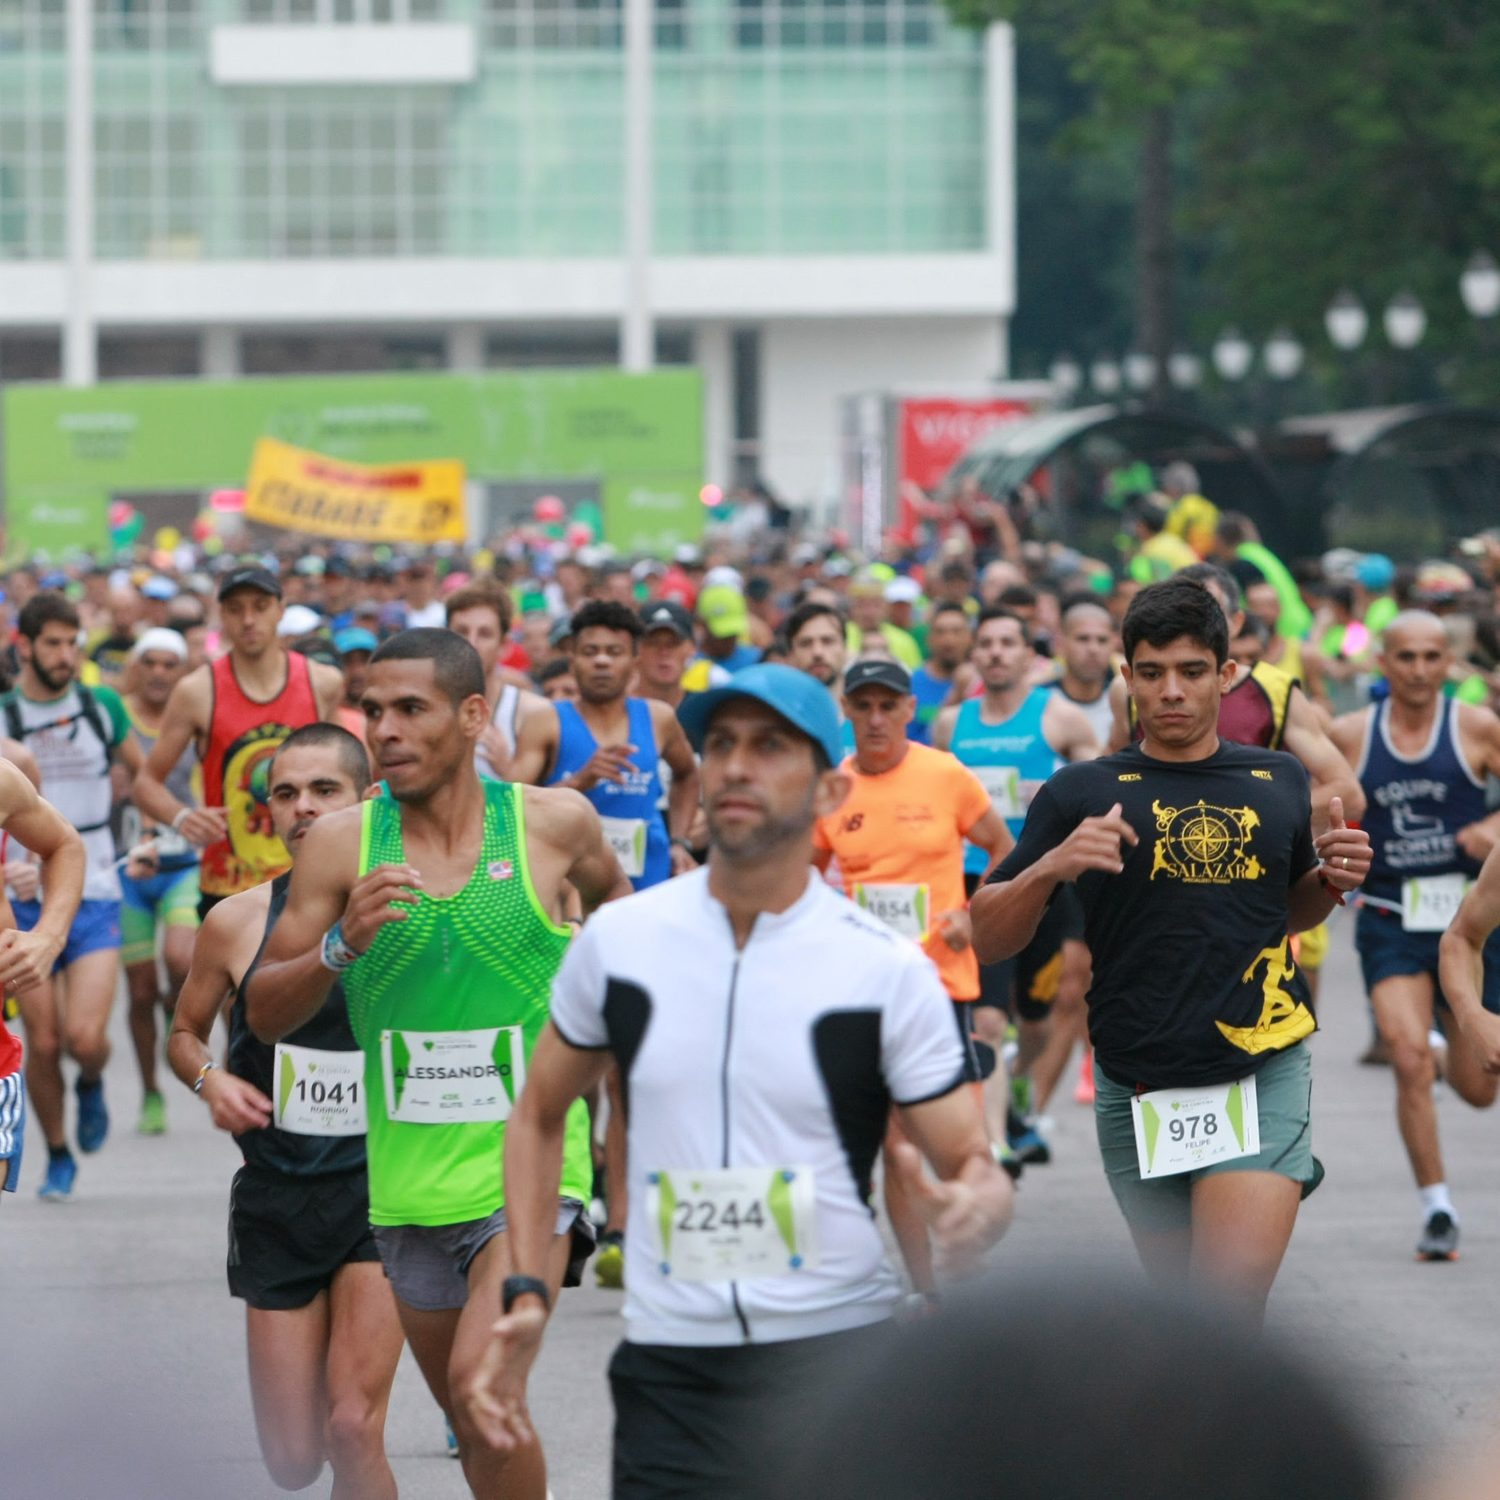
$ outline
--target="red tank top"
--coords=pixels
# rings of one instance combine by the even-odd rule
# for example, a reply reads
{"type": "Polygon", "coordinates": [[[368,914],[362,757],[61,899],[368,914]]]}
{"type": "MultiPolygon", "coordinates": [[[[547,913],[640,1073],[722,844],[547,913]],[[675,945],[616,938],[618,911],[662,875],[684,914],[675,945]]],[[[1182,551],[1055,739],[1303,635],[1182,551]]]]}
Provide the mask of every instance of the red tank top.
{"type": "Polygon", "coordinates": [[[287,850],[273,830],[268,804],[266,782],[273,753],[293,730],[318,721],[319,713],[307,658],[289,651],[286,681],[276,698],[257,703],[243,692],[234,672],[230,654],[211,663],[213,694],[209,735],[202,762],[204,806],[226,808],[228,838],[203,850],[199,888],[206,894],[223,896],[243,891],[281,874],[291,866],[287,850]]]}
{"type": "MultiPolygon", "coordinates": [[[[0,990],[0,1078],[8,1077],[18,1071],[22,1064],[23,1052],[22,1043],[6,1026],[6,1021],[14,1019],[18,1013],[18,1006],[13,997],[0,990]]],[[[12,911],[4,892],[0,890],[0,931],[8,930],[15,925],[12,911]]],[[[0,866],[8,859],[9,831],[0,831],[0,866]]]]}

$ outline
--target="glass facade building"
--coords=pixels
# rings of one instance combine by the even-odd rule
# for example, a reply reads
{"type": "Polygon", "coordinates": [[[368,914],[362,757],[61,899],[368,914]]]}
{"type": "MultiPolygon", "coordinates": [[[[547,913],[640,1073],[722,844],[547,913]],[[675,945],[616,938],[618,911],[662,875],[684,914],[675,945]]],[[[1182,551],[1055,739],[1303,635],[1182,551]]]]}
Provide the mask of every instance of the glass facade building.
{"type": "MultiPolygon", "coordinates": [[[[95,0],[95,239],[101,332],[197,334],[217,324],[218,365],[235,365],[244,336],[396,326],[441,340],[472,317],[482,361],[491,334],[570,335],[611,323],[624,237],[624,57],[621,0],[95,0]],[[341,38],[370,38],[413,58],[432,46],[461,60],[438,77],[338,63],[341,38]],[[462,263],[481,290],[520,262],[531,268],[508,300],[485,291],[470,312],[407,284],[444,276],[443,263],[462,263]],[[252,297],[223,276],[247,265],[277,268],[252,297]],[[315,265],[336,296],[296,287],[297,268],[315,265]],[[366,269],[359,294],[335,276],[349,262],[366,269]],[[235,65],[235,48],[257,43],[253,77],[235,65]],[[137,272],[162,290],[127,294],[137,272]],[[311,78],[300,65],[313,52],[326,60],[311,78]]],[[[691,356],[703,320],[756,329],[778,316],[982,317],[1002,332],[989,340],[1003,362],[1003,321],[1009,310],[1009,41],[954,28],[938,0],[654,0],[653,249],[661,326],[682,335],[691,356]],[[945,260],[965,265],[973,294],[936,296],[930,283],[945,260]],[[821,269],[801,294],[791,284],[809,262],[821,269]],[[745,264],[764,268],[736,306],[745,264]],[[733,267],[721,294],[714,269],[733,267]]],[[[18,367],[15,342],[51,337],[65,243],[65,0],[0,0],[0,284],[0,378],[18,367]]]]}

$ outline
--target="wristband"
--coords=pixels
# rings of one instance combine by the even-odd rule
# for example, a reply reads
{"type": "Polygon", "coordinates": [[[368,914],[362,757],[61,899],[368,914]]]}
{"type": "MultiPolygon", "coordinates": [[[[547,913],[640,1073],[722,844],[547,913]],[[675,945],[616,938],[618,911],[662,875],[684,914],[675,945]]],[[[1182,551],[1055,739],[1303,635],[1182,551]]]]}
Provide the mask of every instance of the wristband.
{"type": "Polygon", "coordinates": [[[191,807],[184,805],[174,816],[170,825],[173,831],[180,831],[182,824],[192,811],[191,807]]]}
{"type": "Polygon", "coordinates": [[[502,1312],[508,1314],[516,1300],[525,1295],[536,1295],[541,1301],[545,1310],[551,1312],[551,1299],[547,1284],[539,1278],[525,1275],[512,1275],[503,1280],[501,1290],[502,1312]]]}
{"type": "Polygon", "coordinates": [[[673,845],[678,846],[682,848],[689,853],[693,853],[693,849],[691,844],[688,839],[680,836],[674,836],[669,841],[669,847],[673,845]]]}
{"type": "Polygon", "coordinates": [[[1320,885],[1327,894],[1334,898],[1337,905],[1345,906],[1345,893],[1333,884],[1326,875],[1324,866],[1320,864],[1318,871],[1318,878],[1320,885]]]}
{"type": "Polygon", "coordinates": [[[209,1060],[201,1067],[191,1089],[195,1095],[200,1095],[208,1074],[219,1066],[215,1061],[209,1060]]]}
{"type": "Polygon", "coordinates": [[[352,966],[362,955],[352,948],[342,934],[341,922],[335,922],[324,935],[320,952],[320,960],[324,967],[335,973],[340,973],[352,966]]]}

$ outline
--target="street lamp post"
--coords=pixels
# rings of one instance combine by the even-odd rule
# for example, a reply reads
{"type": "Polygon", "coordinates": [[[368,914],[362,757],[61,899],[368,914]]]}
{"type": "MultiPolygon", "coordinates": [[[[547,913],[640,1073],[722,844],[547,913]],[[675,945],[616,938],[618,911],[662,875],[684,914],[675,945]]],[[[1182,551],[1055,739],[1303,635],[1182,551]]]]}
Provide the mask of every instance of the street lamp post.
{"type": "Polygon", "coordinates": [[[1216,371],[1223,380],[1233,383],[1242,380],[1248,373],[1254,358],[1254,351],[1252,346],[1237,329],[1231,327],[1224,330],[1211,348],[1211,356],[1216,371]]]}
{"type": "Polygon", "coordinates": [[[1342,290],[1331,301],[1325,313],[1325,326],[1330,340],[1339,351],[1346,354],[1351,353],[1363,343],[1368,330],[1368,315],[1361,300],[1350,290],[1342,290]]]}
{"type": "Polygon", "coordinates": [[[1048,377],[1064,404],[1070,404],[1077,394],[1083,382],[1083,372],[1077,361],[1070,354],[1061,353],[1053,360],[1048,372],[1048,377]]]}
{"type": "Polygon", "coordinates": [[[1182,390],[1191,391],[1195,390],[1201,385],[1204,372],[1203,361],[1196,353],[1186,349],[1178,349],[1171,354],[1168,361],[1168,375],[1173,385],[1182,390]]]}
{"type": "Polygon", "coordinates": [[[1107,357],[1099,357],[1092,362],[1089,369],[1090,384],[1098,395],[1110,397],[1119,393],[1122,383],[1122,374],[1119,364],[1107,357]]]}
{"type": "Polygon", "coordinates": [[[1481,250],[1476,252],[1469,260],[1460,278],[1460,293],[1467,311],[1476,319],[1489,320],[1500,311],[1500,266],[1489,252],[1481,250]]]}

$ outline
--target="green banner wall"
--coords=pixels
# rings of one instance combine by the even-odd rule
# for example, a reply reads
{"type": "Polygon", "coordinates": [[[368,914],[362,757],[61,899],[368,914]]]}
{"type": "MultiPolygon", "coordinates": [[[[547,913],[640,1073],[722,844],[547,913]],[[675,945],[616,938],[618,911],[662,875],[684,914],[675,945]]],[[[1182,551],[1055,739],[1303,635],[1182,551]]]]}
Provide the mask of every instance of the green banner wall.
{"type": "Polygon", "coordinates": [[[606,540],[623,552],[662,552],[702,534],[703,508],[697,500],[703,472],[702,389],[697,370],[674,369],[632,376],[613,370],[411,374],[204,381],[114,382],[83,390],[49,385],[16,385],[3,391],[3,481],[11,551],[105,546],[107,505],[115,495],[241,486],[255,441],[262,435],[367,464],[456,457],[473,480],[591,480],[599,483],[606,540]]]}

